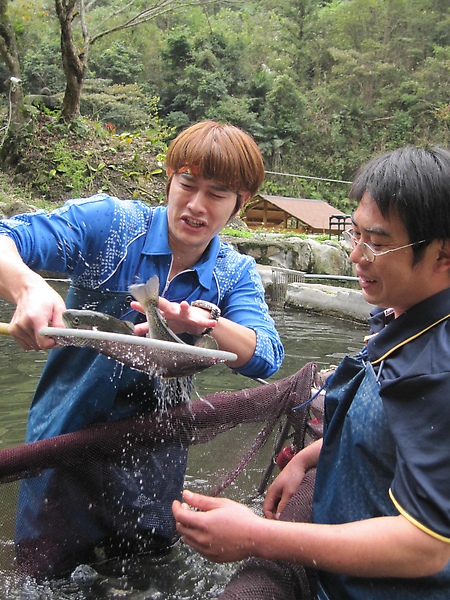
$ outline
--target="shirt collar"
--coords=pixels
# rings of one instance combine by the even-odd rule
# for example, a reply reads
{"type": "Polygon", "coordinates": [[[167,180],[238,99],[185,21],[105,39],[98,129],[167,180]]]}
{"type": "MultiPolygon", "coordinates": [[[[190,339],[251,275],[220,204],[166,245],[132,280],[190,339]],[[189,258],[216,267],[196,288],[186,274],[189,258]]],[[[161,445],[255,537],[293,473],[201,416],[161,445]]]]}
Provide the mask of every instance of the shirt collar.
{"type": "Polygon", "coordinates": [[[368,321],[372,326],[375,325],[374,330],[379,330],[379,333],[370,338],[367,345],[367,349],[370,361],[373,362],[377,360],[392,348],[396,347],[450,314],[450,287],[426,299],[412,307],[397,318],[392,319],[389,314],[385,317],[384,327],[380,329],[379,324],[372,323],[375,319],[379,320],[381,313],[376,314],[368,321]]]}
{"type": "MultiPolygon", "coordinates": [[[[167,212],[167,206],[154,208],[152,212],[152,218],[142,252],[146,255],[151,256],[173,256],[169,243],[167,212]]],[[[212,286],[214,269],[220,248],[220,241],[217,235],[211,241],[209,245],[196,265],[191,269],[197,273],[199,282],[202,287],[209,290],[212,286]]]]}

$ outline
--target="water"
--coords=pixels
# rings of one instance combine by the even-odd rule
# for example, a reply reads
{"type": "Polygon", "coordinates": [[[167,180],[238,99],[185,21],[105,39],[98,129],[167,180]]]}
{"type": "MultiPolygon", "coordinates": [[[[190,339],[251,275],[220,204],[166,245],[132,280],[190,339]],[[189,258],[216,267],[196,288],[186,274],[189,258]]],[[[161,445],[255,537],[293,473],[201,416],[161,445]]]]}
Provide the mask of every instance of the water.
{"type": "MultiPolygon", "coordinates": [[[[33,580],[19,585],[6,573],[0,573],[0,598],[16,598],[62,600],[83,600],[89,598],[108,598],[125,597],[134,600],[191,600],[217,597],[236,565],[215,565],[204,560],[180,542],[169,557],[157,560],[139,556],[117,572],[117,565],[103,564],[102,575],[91,587],[83,587],[71,580],[52,582],[37,585],[33,580]]],[[[318,363],[320,369],[335,365],[348,353],[352,354],[361,348],[367,328],[359,324],[312,314],[273,309],[272,313],[285,347],[286,357],[282,367],[272,379],[279,379],[298,371],[303,365],[312,360],[318,363]]],[[[23,352],[15,342],[6,336],[0,336],[0,449],[23,442],[30,400],[46,359],[46,352],[23,352]]],[[[216,391],[241,389],[261,384],[235,374],[223,365],[217,365],[195,376],[196,391],[201,396],[216,391]]],[[[234,485],[229,496],[242,501],[248,491],[257,487],[270,457],[271,447],[234,485]]],[[[193,489],[202,483],[198,477],[207,477],[215,468],[214,442],[210,449],[211,464],[198,466],[195,447],[191,452],[186,482],[193,489]]],[[[9,321],[13,311],[10,305],[0,301],[0,321],[9,321]]],[[[256,499],[252,506],[258,513],[261,505],[261,499],[256,499]]]]}

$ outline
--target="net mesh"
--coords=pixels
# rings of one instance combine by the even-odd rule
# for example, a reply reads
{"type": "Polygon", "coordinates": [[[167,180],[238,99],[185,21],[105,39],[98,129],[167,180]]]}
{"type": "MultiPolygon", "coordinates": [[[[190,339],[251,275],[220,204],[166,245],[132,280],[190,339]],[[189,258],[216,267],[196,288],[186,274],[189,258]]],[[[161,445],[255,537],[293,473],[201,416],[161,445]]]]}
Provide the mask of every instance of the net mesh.
{"type": "Polygon", "coordinates": [[[235,360],[236,356],[231,353],[183,344],[128,335],[96,331],[69,330],[54,328],[43,328],[40,332],[51,337],[61,346],[72,346],[92,349],[121,363],[148,374],[166,378],[177,378],[194,374],[226,360],[235,360]]]}
{"type": "MultiPolygon", "coordinates": [[[[260,600],[312,600],[317,598],[317,574],[315,570],[309,569],[297,564],[253,558],[242,564],[233,576],[220,597],[221,600],[241,600],[245,598],[254,598],[260,600]]],[[[283,511],[280,516],[280,520],[294,522],[312,522],[312,499],[315,481],[315,468],[306,473],[304,480],[283,511]]]]}
{"type": "Polygon", "coordinates": [[[279,267],[272,267],[271,272],[272,270],[272,302],[278,305],[282,305],[285,303],[288,286],[292,283],[303,283],[305,280],[305,272],[279,267]]]}
{"type": "MultiPolygon", "coordinates": [[[[2,574],[45,575],[48,564],[57,564],[66,543],[73,548],[67,560],[58,565],[58,571],[67,572],[77,564],[98,558],[98,554],[90,557],[77,555],[84,550],[81,542],[77,545],[82,524],[71,513],[70,507],[87,506],[96,526],[103,524],[106,518],[113,529],[134,518],[134,514],[124,514],[116,497],[115,480],[108,477],[114,469],[129,465],[137,469],[142,456],[165,448],[167,444],[197,452],[196,463],[202,465],[201,473],[192,476],[190,487],[202,492],[217,495],[227,489],[261,452],[269,439],[277,438],[277,448],[287,442],[296,450],[320,436],[323,408],[320,396],[299,410],[309,400],[321,383],[315,363],[308,363],[297,373],[275,382],[234,392],[218,392],[142,417],[91,426],[80,431],[0,451],[0,479],[3,495],[0,505],[2,528],[0,543],[0,561],[2,574]],[[61,488],[48,496],[41,518],[45,525],[45,534],[34,538],[31,545],[14,543],[15,533],[21,529],[21,516],[34,509],[28,497],[28,506],[20,506],[19,487],[31,479],[37,487],[46,485],[49,473],[61,488]]],[[[127,537],[127,546],[131,552],[148,551],[141,544],[140,530],[136,524],[135,539],[127,537]]],[[[248,497],[263,492],[274,464],[274,456],[270,455],[268,469],[258,489],[247,489],[248,497]]],[[[119,549],[110,536],[106,548],[111,556],[119,549]]],[[[157,545],[149,550],[157,551],[157,545]]]]}

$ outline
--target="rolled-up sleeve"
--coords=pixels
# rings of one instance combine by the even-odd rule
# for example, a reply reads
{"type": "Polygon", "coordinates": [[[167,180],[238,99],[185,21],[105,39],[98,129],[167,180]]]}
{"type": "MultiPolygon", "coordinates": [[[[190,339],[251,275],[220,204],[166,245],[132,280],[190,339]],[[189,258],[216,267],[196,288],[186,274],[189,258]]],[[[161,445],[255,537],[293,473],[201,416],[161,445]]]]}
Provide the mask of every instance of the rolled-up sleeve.
{"type": "Polygon", "coordinates": [[[284,350],[273,319],[270,315],[265,296],[264,288],[253,258],[241,255],[240,265],[234,271],[235,279],[224,299],[222,315],[228,319],[254,330],[256,334],[256,348],[253,356],[245,365],[235,370],[241,374],[250,377],[269,377],[279,369],[284,357],[284,350]]]}

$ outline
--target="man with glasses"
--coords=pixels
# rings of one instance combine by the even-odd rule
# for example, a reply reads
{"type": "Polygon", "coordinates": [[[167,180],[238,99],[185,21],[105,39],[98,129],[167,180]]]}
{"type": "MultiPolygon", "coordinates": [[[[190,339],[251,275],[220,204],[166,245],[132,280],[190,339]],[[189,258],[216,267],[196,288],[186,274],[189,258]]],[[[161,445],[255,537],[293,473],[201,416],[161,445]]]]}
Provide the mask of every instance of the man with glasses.
{"type": "Polygon", "coordinates": [[[263,508],[265,519],[229,500],[210,498],[185,491],[185,503],[198,510],[190,511],[175,501],[174,510],[178,530],[188,544],[213,561],[224,562],[253,557],[229,583],[221,598],[353,600],[442,600],[450,598],[450,358],[450,151],[438,148],[429,150],[407,147],[373,159],[357,173],[349,196],[359,204],[353,215],[353,228],[345,234],[365,300],[378,307],[370,321],[372,334],[363,350],[354,357],[345,357],[326,385],[324,438],[297,453],[268,489],[263,508]],[[311,522],[288,522],[287,512],[294,513],[297,493],[317,466],[311,522]]]}

